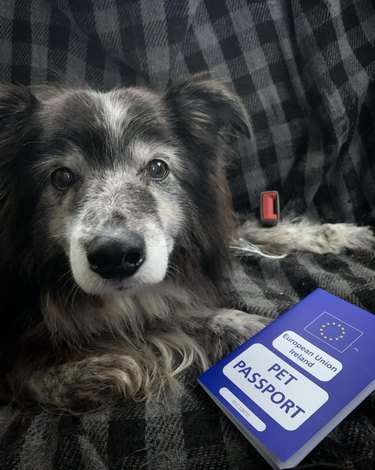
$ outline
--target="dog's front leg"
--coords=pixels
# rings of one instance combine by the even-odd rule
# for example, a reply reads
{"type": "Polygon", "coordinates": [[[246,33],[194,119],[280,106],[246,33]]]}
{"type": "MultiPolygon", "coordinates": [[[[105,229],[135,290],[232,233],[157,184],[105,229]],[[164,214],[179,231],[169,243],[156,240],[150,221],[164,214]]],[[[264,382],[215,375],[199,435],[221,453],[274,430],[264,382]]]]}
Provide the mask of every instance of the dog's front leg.
{"type": "Polygon", "coordinates": [[[148,379],[142,373],[138,364],[131,356],[123,356],[115,354],[105,354],[97,357],[90,357],[84,360],[64,364],[35,372],[27,382],[26,393],[32,400],[42,404],[69,410],[90,408],[120,399],[136,398],[146,385],[141,381],[148,379]]]}
{"type": "Polygon", "coordinates": [[[215,362],[233,350],[262,329],[271,322],[271,319],[237,310],[229,309],[218,309],[205,312],[200,316],[193,314],[184,322],[184,329],[186,333],[194,336],[203,347],[208,357],[210,362],[215,362]]]}

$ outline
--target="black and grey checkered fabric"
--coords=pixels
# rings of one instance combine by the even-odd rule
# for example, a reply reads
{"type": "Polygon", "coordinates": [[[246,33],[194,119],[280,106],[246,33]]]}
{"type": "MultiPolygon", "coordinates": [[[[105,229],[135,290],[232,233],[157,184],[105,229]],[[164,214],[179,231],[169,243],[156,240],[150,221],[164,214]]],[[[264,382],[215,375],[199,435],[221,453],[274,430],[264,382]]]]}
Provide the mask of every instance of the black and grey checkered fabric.
{"type": "MultiPolygon", "coordinates": [[[[149,85],[161,91],[179,77],[202,71],[226,81],[242,98],[250,114],[253,130],[251,140],[238,140],[238,157],[229,175],[235,206],[239,211],[257,211],[260,190],[279,189],[282,199],[283,214],[303,214],[322,219],[369,223],[375,218],[375,4],[370,0],[107,0],[0,0],[0,81],[34,84],[60,76],[85,82],[101,90],[120,85],[149,85]]],[[[34,408],[23,410],[8,405],[0,409],[0,469],[231,469],[268,469],[256,452],[195,384],[191,370],[180,400],[150,405],[127,403],[80,416],[63,416],[34,408]]],[[[375,259],[370,253],[339,256],[293,255],[281,261],[249,260],[237,274],[243,300],[252,312],[274,317],[318,286],[375,312],[375,259]]],[[[313,451],[300,468],[375,469],[375,399],[371,396],[313,451]]]]}

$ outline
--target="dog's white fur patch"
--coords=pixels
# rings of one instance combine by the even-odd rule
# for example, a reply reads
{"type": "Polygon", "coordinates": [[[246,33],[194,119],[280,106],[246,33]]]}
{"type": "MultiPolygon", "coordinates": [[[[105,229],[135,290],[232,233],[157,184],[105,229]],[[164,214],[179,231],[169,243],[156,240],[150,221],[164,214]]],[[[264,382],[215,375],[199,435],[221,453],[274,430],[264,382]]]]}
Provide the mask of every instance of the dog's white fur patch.
{"type": "Polygon", "coordinates": [[[88,91],[89,95],[93,97],[96,101],[100,103],[102,107],[102,114],[98,116],[98,119],[103,119],[103,117],[108,129],[112,133],[115,140],[116,141],[123,138],[123,125],[128,113],[127,107],[125,106],[123,101],[119,100],[116,96],[116,92],[103,93],[92,91],[88,91]]]}
{"type": "Polygon", "coordinates": [[[87,293],[95,293],[96,289],[100,293],[102,281],[101,278],[92,271],[91,271],[85,250],[81,243],[82,233],[84,233],[83,227],[79,225],[72,228],[70,239],[70,251],[69,256],[72,272],[75,280],[80,287],[87,293]]]}

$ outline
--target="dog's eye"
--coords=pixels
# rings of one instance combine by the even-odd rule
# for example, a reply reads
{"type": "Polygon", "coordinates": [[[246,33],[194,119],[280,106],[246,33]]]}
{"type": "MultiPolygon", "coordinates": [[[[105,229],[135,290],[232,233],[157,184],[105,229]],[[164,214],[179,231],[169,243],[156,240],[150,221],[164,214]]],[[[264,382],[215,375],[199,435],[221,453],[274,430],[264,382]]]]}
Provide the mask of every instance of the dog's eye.
{"type": "Polygon", "coordinates": [[[69,169],[65,167],[61,167],[54,171],[51,175],[51,180],[52,184],[56,189],[60,190],[64,190],[69,188],[75,183],[76,179],[74,173],[69,169]]]}
{"type": "Polygon", "coordinates": [[[169,171],[169,169],[167,165],[164,161],[155,159],[148,163],[147,168],[148,175],[153,179],[159,180],[163,180],[168,175],[169,171]]]}

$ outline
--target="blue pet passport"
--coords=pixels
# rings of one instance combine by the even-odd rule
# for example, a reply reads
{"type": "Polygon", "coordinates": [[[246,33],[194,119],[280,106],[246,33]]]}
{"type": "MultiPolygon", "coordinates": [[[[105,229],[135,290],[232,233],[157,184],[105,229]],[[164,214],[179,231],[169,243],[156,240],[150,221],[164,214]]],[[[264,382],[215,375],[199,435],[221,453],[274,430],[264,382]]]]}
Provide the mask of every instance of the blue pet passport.
{"type": "Polygon", "coordinates": [[[363,400],[375,389],[375,316],[321,289],[317,289],[233,352],[200,376],[198,380],[211,397],[269,463],[272,467],[281,469],[294,467],[363,400]]]}

